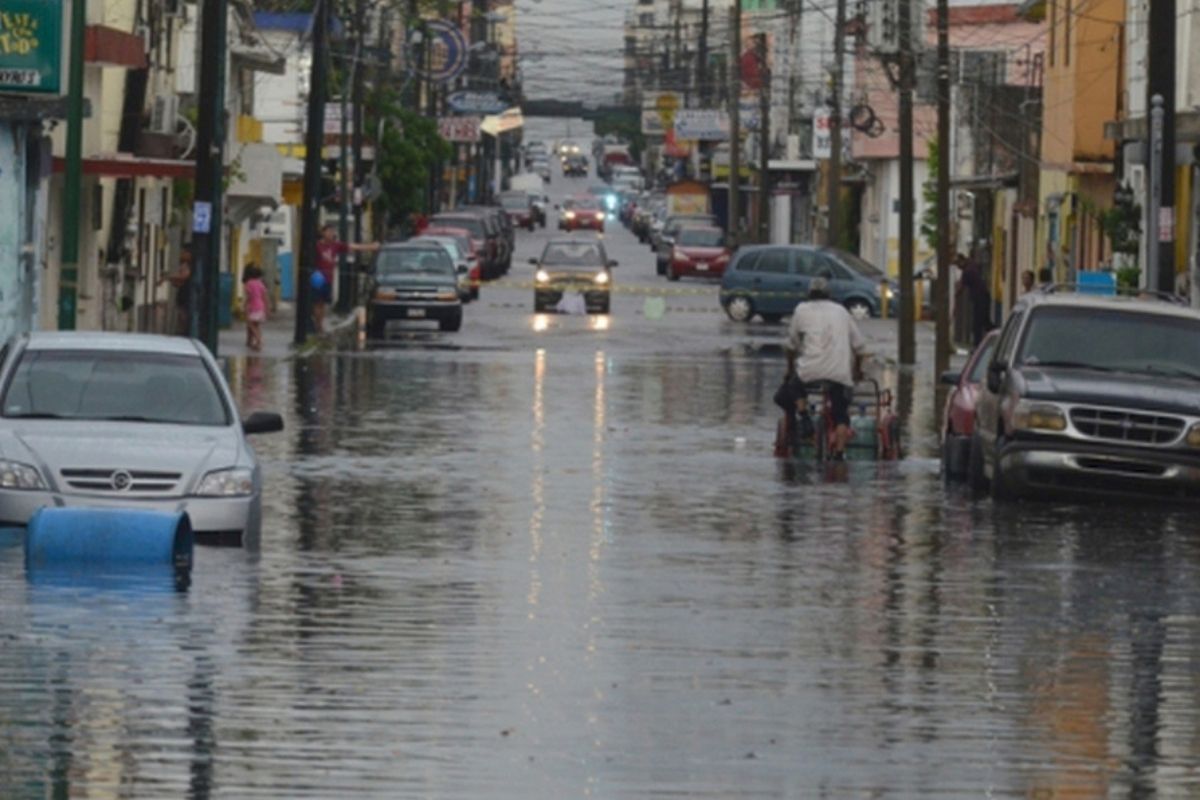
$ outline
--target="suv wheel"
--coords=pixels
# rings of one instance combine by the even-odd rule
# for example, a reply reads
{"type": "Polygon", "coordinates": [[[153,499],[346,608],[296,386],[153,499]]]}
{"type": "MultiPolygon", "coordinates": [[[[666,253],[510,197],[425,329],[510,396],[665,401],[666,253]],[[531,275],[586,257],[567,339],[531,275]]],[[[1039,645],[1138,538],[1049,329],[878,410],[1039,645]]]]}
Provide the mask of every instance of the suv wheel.
{"type": "Polygon", "coordinates": [[[972,435],[968,457],[967,480],[968,487],[973,497],[981,497],[988,489],[988,482],[984,473],[982,445],[978,435],[972,435]]]}

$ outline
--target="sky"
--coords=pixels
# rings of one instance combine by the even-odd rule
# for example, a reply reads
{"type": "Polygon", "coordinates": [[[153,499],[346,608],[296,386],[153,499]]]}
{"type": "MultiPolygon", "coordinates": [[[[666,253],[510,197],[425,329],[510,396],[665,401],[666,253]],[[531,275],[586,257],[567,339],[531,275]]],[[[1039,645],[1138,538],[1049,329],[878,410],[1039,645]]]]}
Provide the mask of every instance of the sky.
{"type": "Polygon", "coordinates": [[[518,18],[518,45],[520,49],[525,93],[527,97],[539,99],[610,101],[620,92],[623,80],[623,29],[625,10],[634,7],[633,0],[517,0],[518,18]]]}

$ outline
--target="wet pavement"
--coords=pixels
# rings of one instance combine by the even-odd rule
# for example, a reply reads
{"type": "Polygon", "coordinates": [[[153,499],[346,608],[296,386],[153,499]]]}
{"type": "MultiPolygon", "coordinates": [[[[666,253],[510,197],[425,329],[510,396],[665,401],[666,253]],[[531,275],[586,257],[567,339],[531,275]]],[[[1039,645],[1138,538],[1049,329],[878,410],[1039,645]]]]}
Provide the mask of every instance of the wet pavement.
{"type": "MultiPolygon", "coordinates": [[[[301,359],[228,357],[228,375],[243,410],[280,409],[288,431],[258,441],[267,483],[262,551],[199,548],[190,588],[134,581],[120,586],[27,580],[19,540],[0,537],[0,797],[728,798],[1193,797],[1200,795],[1200,540],[1191,511],[1045,504],[998,509],[941,483],[936,464],[931,368],[876,367],[906,412],[908,458],[898,463],[782,464],[770,457],[780,326],[735,326],[713,311],[715,288],[683,281],[660,317],[643,292],[662,287],[648,252],[615,226],[608,236],[623,286],[610,319],[532,315],[527,259],[545,234],[526,235],[507,288],[487,286],[459,335],[407,328],[386,345],[301,359]]],[[[892,324],[873,320],[864,327],[882,357],[894,354],[892,324]]]]}

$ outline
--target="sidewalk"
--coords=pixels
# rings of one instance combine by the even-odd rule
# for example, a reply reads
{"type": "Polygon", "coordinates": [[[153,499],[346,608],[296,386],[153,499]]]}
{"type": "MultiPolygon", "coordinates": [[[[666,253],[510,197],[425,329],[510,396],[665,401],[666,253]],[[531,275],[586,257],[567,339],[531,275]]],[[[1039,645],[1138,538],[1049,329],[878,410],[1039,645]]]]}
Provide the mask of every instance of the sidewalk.
{"type": "Polygon", "coordinates": [[[353,311],[348,315],[330,314],[327,318],[327,332],[319,339],[310,335],[307,343],[301,349],[293,345],[295,329],[295,309],[292,303],[281,303],[277,309],[262,326],[263,347],[261,351],[251,351],[246,345],[245,322],[235,320],[231,328],[220,332],[219,339],[219,356],[224,357],[260,357],[285,359],[311,348],[315,349],[325,345],[333,348],[340,337],[347,336],[357,337],[359,327],[357,311],[353,311]]]}

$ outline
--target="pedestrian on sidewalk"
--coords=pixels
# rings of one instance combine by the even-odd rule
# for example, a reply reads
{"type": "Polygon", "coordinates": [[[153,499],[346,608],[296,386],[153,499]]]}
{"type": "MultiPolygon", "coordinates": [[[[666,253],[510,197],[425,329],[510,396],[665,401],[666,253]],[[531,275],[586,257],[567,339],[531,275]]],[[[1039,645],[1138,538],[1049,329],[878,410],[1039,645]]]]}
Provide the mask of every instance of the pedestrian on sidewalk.
{"type": "Polygon", "coordinates": [[[262,332],[262,324],[266,321],[268,314],[268,292],[265,284],[262,279],[262,270],[253,264],[248,264],[243,271],[243,290],[245,298],[246,324],[246,344],[249,349],[255,351],[261,351],[263,343],[262,332]]]}
{"type": "Polygon", "coordinates": [[[180,253],[178,266],[174,272],[160,278],[159,283],[168,282],[175,288],[174,308],[175,312],[174,329],[176,334],[182,336],[190,336],[191,277],[192,279],[192,254],[190,249],[185,247],[180,253]]]}
{"type": "Polygon", "coordinates": [[[335,226],[330,224],[322,227],[322,238],[317,244],[317,270],[324,280],[313,281],[312,323],[318,336],[324,332],[325,319],[327,307],[332,301],[334,281],[339,257],[342,253],[363,252],[375,252],[380,248],[379,243],[346,243],[338,240],[335,226]]]}
{"type": "Polygon", "coordinates": [[[990,295],[980,267],[976,260],[961,253],[956,256],[956,264],[960,271],[959,295],[966,295],[967,304],[971,311],[971,319],[974,345],[978,346],[982,341],[987,331],[992,327],[990,319],[990,295]]]}

